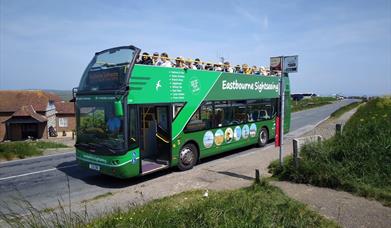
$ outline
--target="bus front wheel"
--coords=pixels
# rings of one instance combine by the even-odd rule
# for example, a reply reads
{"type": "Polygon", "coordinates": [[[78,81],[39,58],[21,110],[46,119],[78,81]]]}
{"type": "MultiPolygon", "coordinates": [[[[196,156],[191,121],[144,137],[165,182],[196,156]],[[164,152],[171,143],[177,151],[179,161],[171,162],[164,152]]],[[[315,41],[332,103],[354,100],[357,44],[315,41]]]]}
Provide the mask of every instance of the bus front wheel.
{"type": "Polygon", "coordinates": [[[196,163],[198,159],[198,153],[197,149],[195,145],[191,143],[189,143],[182,147],[182,148],[179,153],[179,157],[178,168],[183,171],[191,169],[196,163]]]}
{"type": "Polygon", "coordinates": [[[264,127],[262,127],[259,133],[258,144],[256,144],[260,147],[264,147],[267,144],[268,140],[268,132],[266,128],[264,127]]]}

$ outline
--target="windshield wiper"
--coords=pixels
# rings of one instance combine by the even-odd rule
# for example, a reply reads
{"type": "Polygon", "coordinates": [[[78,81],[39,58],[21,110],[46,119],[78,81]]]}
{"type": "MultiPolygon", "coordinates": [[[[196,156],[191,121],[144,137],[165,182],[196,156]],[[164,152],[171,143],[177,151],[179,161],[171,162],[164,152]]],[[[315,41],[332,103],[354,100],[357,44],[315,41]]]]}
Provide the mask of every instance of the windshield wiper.
{"type": "Polygon", "coordinates": [[[76,142],[75,147],[83,147],[89,149],[95,149],[97,148],[93,145],[89,143],[77,143],[76,142]]]}

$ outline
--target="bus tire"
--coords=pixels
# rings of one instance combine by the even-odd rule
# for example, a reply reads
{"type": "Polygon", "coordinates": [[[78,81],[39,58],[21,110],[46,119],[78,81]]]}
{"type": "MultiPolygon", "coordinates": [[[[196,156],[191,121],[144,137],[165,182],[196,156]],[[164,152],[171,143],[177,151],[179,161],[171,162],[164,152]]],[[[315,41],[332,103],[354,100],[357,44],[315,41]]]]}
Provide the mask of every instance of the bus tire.
{"type": "Polygon", "coordinates": [[[268,132],[267,128],[263,127],[262,127],[259,132],[259,134],[257,146],[260,147],[264,147],[268,142],[268,132]]]}
{"type": "Polygon", "coordinates": [[[193,166],[197,163],[198,159],[198,153],[197,148],[194,144],[190,143],[188,143],[183,146],[180,151],[179,154],[178,168],[182,171],[188,170],[193,168],[193,166]]]}

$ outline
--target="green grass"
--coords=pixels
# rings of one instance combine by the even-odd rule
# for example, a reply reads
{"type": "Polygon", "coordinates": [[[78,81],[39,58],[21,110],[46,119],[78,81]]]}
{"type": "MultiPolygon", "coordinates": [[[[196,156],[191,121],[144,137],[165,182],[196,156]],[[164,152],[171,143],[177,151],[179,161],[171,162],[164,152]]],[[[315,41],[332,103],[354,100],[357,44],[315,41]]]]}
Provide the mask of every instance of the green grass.
{"type": "Polygon", "coordinates": [[[24,158],[32,156],[42,155],[44,149],[51,148],[66,148],[67,146],[63,144],[59,143],[52,142],[38,141],[25,141],[21,142],[6,142],[0,143],[0,159],[13,160],[11,159],[20,158],[24,158]]]}
{"type": "Polygon", "coordinates": [[[372,100],[361,106],[344,127],[342,136],[334,137],[322,143],[306,145],[302,148],[301,155],[300,165],[298,169],[294,168],[291,156],[285,159],[283,168],[279,167],[277,162],[272,163],[269,168],[273,175],[281,180],[289,180],[300,183],[307,183],[319,186],[335,188],[355,193],[361,196],[377,199],[387,206],[391,206],[391,115],[391,97],[372,100]]]}
{"type": "Polygon", "coordinates": [[[336,101],[336,98],[332,97],[313,97],[315,98],[303,99],[299,101],[291,101],[292,106],[291,107],[292,112],[295,112],[304,110],[321,106],[325,105],[330,104],[334,101],[336,101]]]}
{"type": "Polygon", "coordinates": [[[87,225],[90,227],[337,227],[337,225],[314,212],[310,210],[304,205],[289,198],[278,189],[263,182],[260,184],[255,184],[250,187],[236,190],[226,191],[209,191],[208,197],[204,197],[204,191],[199,190],[186,192],[176,195],[153,201],[145,205],[125,210],[119,210],[103,217],[97,218],[87,225]]]}
{"type": "Polygon", "coordinates": [[[363,103],[361,102],[354,102],[350,104],[342,107],[335,111],[330,115],[333,118],[339,118],[341,116],[345,113],[355,108],[361,104],[363,103]]]}

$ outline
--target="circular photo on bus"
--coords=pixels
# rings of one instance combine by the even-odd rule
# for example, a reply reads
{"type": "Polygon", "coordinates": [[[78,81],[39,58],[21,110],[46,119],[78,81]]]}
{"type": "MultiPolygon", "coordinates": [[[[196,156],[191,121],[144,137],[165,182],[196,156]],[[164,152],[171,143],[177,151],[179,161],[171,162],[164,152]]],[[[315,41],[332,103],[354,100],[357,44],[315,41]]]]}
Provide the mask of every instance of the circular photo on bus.
{"type": "Polygon", "coordinates": [[[227,128],[225,131],[225,139],[226,143],[230,143],[232,140],[234,136],[232,128],[227,128]]]}
{"type": "Polygon", "coordinates": [[[256,136],[256,132],[257,130],[256,123],[255,125],[254,123],[250,125],[250,130],[249,128],[250,134],[251,137],[255,137],[256,136]]]}
{"type": "Polygon", "coordinates": [[[208,148],[212,147],[214,139],[214,135],[212,131],[208,131],[206,132],[205,133],[203,139],[203,143],[206,149],[207,148],[208,148]]]}
{"type": "Polygon", "coordinates": [[[242,131],[242,135],[243,139],[247,139],[249,135],[249,127],[247,124],[243,126],[242,131]]]}
{"type": "Polygon", "coordinates": [[[234,130],[234,137],[235,141],[236,141],[240,140],[242,133],[241,127],[240,126],[236,126],[234,130]]]}
{"type": "Polygon", "coordinates": [[[224,140],[224,132],[220,129],[219,129],[215,132],[215,136],[214,141],[217,146],[218,146],[222,144],[224,140]]]}

